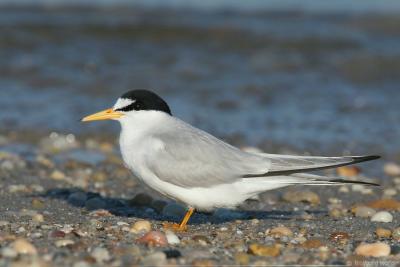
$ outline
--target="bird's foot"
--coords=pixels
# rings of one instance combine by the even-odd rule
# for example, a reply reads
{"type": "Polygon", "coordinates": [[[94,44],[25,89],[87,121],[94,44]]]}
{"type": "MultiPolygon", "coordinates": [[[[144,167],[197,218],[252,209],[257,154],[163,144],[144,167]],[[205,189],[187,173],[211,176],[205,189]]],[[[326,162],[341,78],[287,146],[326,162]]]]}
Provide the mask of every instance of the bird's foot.
{"type": "Polygon", "coordinates": [[[177,223],[165,222],[163,224],[163,228],[166,230],[171,230],[177,232],[182,232],[187,231],[187,225],[182,225],[177,223]]]}

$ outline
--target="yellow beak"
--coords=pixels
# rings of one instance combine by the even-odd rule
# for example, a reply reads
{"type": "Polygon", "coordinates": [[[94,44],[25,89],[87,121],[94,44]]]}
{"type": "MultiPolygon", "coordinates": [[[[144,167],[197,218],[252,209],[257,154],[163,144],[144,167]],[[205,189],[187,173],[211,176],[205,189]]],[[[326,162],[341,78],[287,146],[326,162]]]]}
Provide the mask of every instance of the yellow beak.
{"type": "Polygon", "coordinates": [[[83,122],[94,121],[99,120],[103,120],[114,119],[122,117],[124,114],[120,112],[114,110],[110,108],[91,115],[85,117],[80,120],[83,122]]]}

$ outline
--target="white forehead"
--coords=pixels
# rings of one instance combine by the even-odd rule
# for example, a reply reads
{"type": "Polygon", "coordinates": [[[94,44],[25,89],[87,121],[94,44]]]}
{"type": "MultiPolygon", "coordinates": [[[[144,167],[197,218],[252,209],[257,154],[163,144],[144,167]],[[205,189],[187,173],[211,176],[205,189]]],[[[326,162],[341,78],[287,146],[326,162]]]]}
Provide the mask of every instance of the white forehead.
{"type": "Polygon", "coordinates": [[[119,98],[115,104],[113,108],[114,110],[122,108],[127,106],[135,102],[135,101],[130,99],[124,98],[119,98]]]}

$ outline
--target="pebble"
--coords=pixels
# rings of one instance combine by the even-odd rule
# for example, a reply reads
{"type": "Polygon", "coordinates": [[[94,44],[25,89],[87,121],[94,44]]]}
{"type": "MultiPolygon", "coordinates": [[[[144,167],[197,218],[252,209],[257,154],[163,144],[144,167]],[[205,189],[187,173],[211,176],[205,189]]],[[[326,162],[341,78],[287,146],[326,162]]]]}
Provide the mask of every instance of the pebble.
{"type": "Polygon", "coordinates": [[[59,170],[55,170],[50,174],[50,178],[56,180],[64,180],[66,177],[66,175],[62,172],[59,170]]]}
{"type": "Polygon", "coordinates": [[[209,239],[206,236],[202,235],[195,235],[192,237],[192,241],[193,239],[194,241],[199,243],[200,245],[205,246],[210,243],[209,239]]]}
{"type": "Polygon", "coordinates": [[[138,239],[137,240],[138,243],[142,243],[151,246],[158,246],[163,247],[168,245],[168,241],[166,237],[162,232],[156,231],[152,231],[146,234],[142,237],[138,239]]]}
{"type": "Polygon", "coordinates": [[[389,212],[385,211],[381,211],[373,215],[371,219],[372,222],[383,222],[388,223],[386,222],[391,222],[393,221],[393,217],[389,212]]]}
{"type": "Polygon", "coordinates": [[[377,228],[376,231],[376,235],[380,238],[390,238],[392,234],[391,230],[383,228],[377,228]]]}
{"type": "Polygon", "coordinates": [[[151,202],[152,204],[153,199],[152,197],[145,193],[138,193],[134,198],[128,201],[129,206],[150,206],[151,202]]]}
{"type": "Polygon", "coordinates": [[[35,214],[32,216],[32,220],[35,222],[39,222],[38,223],[44,222],[44,217],[43,215],[38,213],[39,214],[35,214]]]}
{"type": "Polygon", "coordinates": [[[252,244],[249,247],[248,252],[253,255],[262,256],[268,256],[275,257],[279,255],[280,253],[280,247],[277,245],[276,244],[272,245],[252,244]]]}
{"type": "Polygon", "coordinates": [[[378,242],[374,243],[370,243],[370,244],[363,243],[361,244],[356,248],[355,253],[358,255],[369,257],[380,257],[389,256],[391,250],[390,246],[384,243],[378,242]]]}
{"type": "Polygon", "coordinates": [[[8,258],[16,258],[18,255],[17,251],[15,249],[8,247],[4,247],[1,251],[0,255],[3,257],[8,258]]]}
{"type": "Polygon", "coordinates": [[[369,207],[365,206],[357,206],[353,209],[353,213],[354,213],[356,217],[360,217],[364,218],[373,216],[376,212],[375,210],[369,207]]]}
{"type": "Polygon", "coordinates": [[[143,232],[141,233],[146,233],[150,231],[151,231],[151,223],[149,221],[145,220],[141,220],[136,222],[135,222],[131,228],[130,227],[130,232],[137,234],[138,233],[143,232]]]}
{"type": "Polygon", "coordinates": [[[32,207],[35,209],[43,209],[45,206],[44,201],[40,200],[41,199],[34,198],[32,201],[32,207]]]}
{"type": "Polygon", "coordinates": [[[58,247],[64,247],[75,244],[76,243],[72,240],[68,239],[60,239],[62,240],[58,240],[55,242],[55,246],[58,247]]]}
{"type": "Polygon", "coordinates": [[[165,235],[167,239],[168,243],[168,244],[173,245],[178,245],[180,243],[180,239],[179,238],[174,232],[170,231],[166,231],[165,235]]]}
{"type": "Polygon", "coordinates": [[[372,194],[373,192],[373,190],[369,187],[364,186],[366,185],[357,184],[353,184],[352,187],[352,191],[355,192],[359,192],[363,194],[372,194]]]}
{"type": "Polygon", "coordinates": [[[102,199],[98,197],[94,197],[86,201],[85,204],[86,209],[90,210],[103,209],[106,207],[106,203],[102,199]]]}
{"type": "Polygon", "coordinates": [[[384,170],[385,174],[389,175],[390,176],[400,176],[400,165],[397,164],[392,162],[391,162],[384,164],[384,170]]]}
{"type": "Polygon", "coordinates": [[[275,238],[280,238],[284,236],[292,237],[293,236],[293,232],[288,228],[284,226],[279,226],[270,230],[269,233],[265,233],[274,237],[275,238]]]}
{"type": "Polygon", "coordinates": [[[388,197],[392,197],[397,195],[397,190],[394,188],[387,188],[389,189],[385,189],[383,193],[383,195],[388,197]]]}
{"type": "Polygon", "coordinates": [[[283,195],[283,199],[288,202],[293,203],[300,202],[304,202],[309,203],[313,205],[316,205],[320,203],[320,199],[318,195],[316,193],[309,191],[288,191],[283,195]]]}
{"type": "Polygon", "coordinates": [[[65,237],[66,233],[65,235],[65,232],[58,230],[53,230],[55,231],[50,232],[49,236],[52,238],[61,238],[65,237]]]}
{"type": "Polygon", "coordinates": [[[376,209],[395,210],[400,210],[400,202],[396,200],[392,199],[378,199],[380,200],[373,201],[369,203],[368,204],[369,207],[376,209]]]}
{"type": "Polygon", "coordinates": [[[10,224],[8,221],[6,221],[2,220],[1,222],[0,220],[0,227],[4,227],[10,224]]]}
{"type": "Polygon", "coordinates": [[[353,177],[359,175],[361,171],[359,167],[355,166],[343,166],[345,167],[341,167],[337,168],[337,172],[338,176],[347,177],[353,177]]]}
{"type": "Polygon", "coordinates": [[[329,238],[331,241],[339,243],[344,245],[345,244],[349,241],[350,237],[350,235],[348,233],[344,232],[335,232],[331,234],[329,238]]]}
{"type": "Polygon", "coordinates": [[[350,191],[348,186],[342,185],[344,186],[340,186],[338,190],[338,192],[343,193],[349,193],[349,191],[350,191]]]}
{"type": "Polygon", "coordinates": [[[396,240],[400,240],[400,227],[398,227],[394,229],[392,233],[392,238],[396,240]]]}
{"type": "Polygon", "coordinates": [[[86,193],[82,192],[75,192],[69,195],[67,200],[68,202],[69,203],[74,206],[81,207],[85,206],[87,198],[87,197],[86,193]]]}
{"type": "Polygon", "coordinates": [[[180,218],[180,219],[184,217],[187,211],[187,208],[177,203],[169,203],[163,208],[162,213],[163,215],[169,217],[180,218]]]}
{"type": "Polygon", "coordinates": [[[97,247],[92,250],[91,255],[95,260],[96,258],[96,262],[100,263],[105,262],[110,260],[111,258],[109,251],[105,248],[101,247],[97,247]]]}
{"type": "Polygon", "coordinates": [[[153,253],[144,257],[141,263],[142,266],[166,266],[167,264],[167,258],[165,253],[161,252],[157,252],[153,253]]]}
{"type": "Polygon", "coordinates": [[[19,254],[24,254],[35,255],[37,254],[37,250],[33,244],[32,244],[28,241],[25,239],[21,238],[16,240],[9,246],[13,249],[19,254]]]}
{"type": "Polygon", "coordinates": [[[307,240],[303,243],[300,245],[304,248],[309,249],[314,249],[319,248],[326,245],[324,245],[324,244],[321,240],[317,239],[309,239],[307,240]]]}

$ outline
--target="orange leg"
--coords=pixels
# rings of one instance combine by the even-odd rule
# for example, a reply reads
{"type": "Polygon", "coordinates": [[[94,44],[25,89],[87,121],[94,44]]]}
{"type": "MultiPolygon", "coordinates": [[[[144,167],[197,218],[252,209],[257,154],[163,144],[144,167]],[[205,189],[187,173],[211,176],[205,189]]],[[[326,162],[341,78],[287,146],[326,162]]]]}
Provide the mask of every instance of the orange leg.
{"type": "Polygon", "coordinates": [[[174,230],[179,231],[183,231],[187,230],[187,226],[186,225],[190,218],[194,212],[195,209],[191,207],[190,207],[180,224],[174,223],[164,223],[163,226],[165,228],[174,230]]]}

